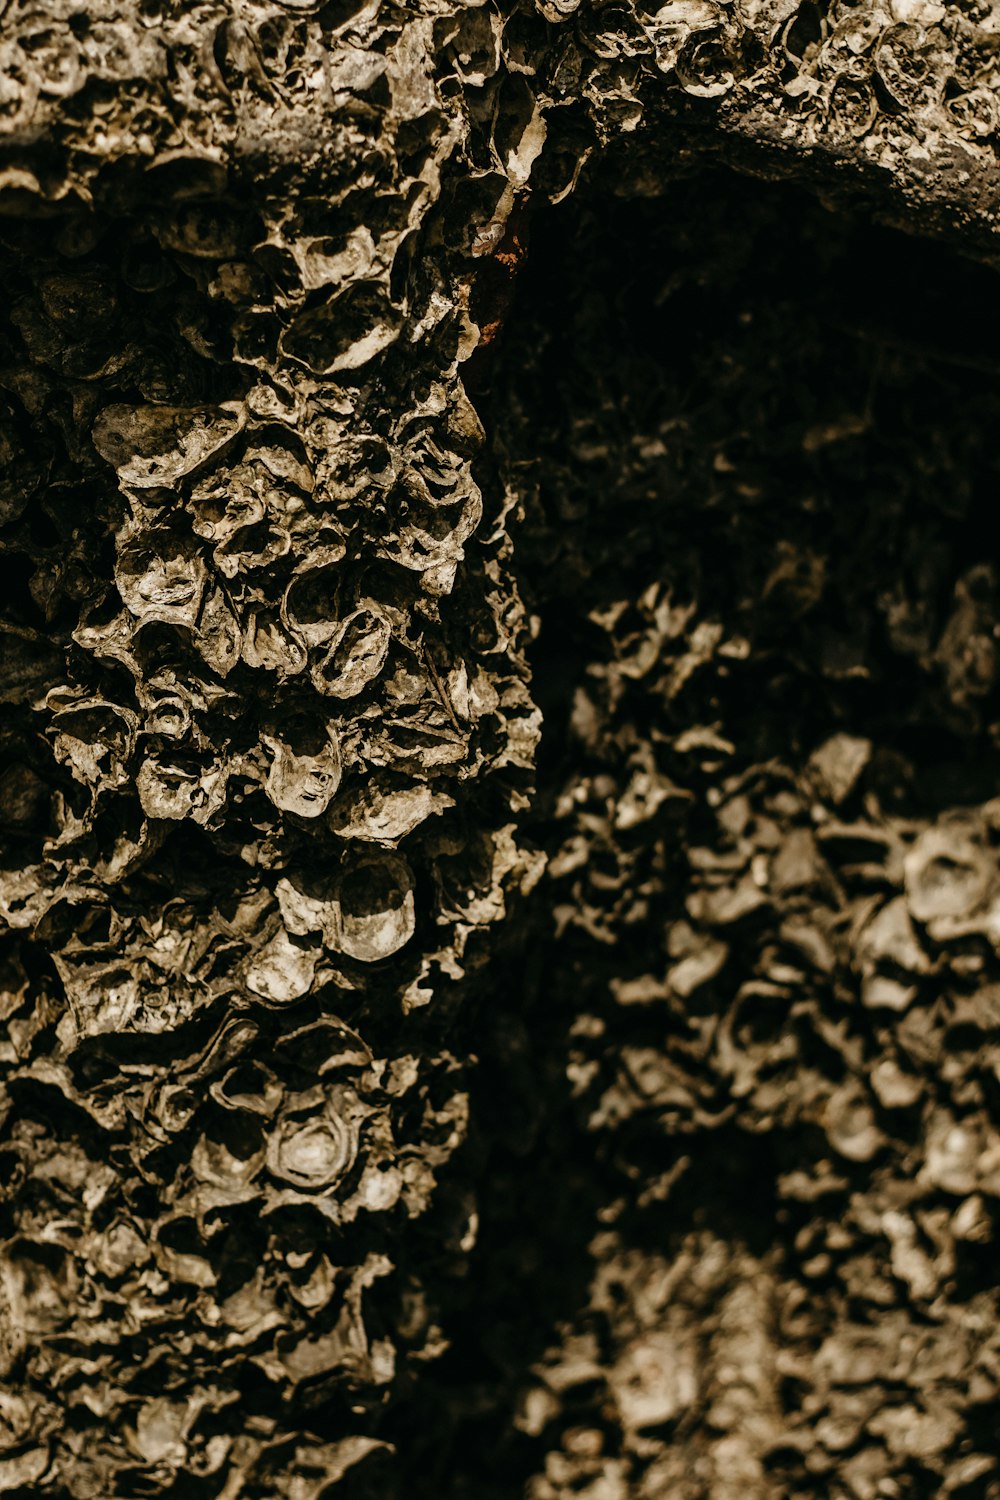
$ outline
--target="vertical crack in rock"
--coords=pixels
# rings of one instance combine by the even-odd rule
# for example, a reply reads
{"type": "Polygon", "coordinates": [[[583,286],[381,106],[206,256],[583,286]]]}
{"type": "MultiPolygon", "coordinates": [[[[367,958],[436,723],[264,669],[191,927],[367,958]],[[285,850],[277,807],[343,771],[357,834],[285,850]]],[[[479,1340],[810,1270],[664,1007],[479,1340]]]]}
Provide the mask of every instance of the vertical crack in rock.
{"type": "Polygon", "coordinates": [[[823,208],[810,197],[714,172],[644,201],[587,192],[535,219],[531,255],[483,403],[502,473],[519,506],[514,555],[538,637],[528,650],[544,724],[537,799],[526,829],[549,856],[534,900],[525,959],[510,958],[502,992],[521,996],[521,1032],[506,1022],[481,1107],[495,1142],[464,1333],[442,1367],[460,1413],[448,1495],[529,1499],[995,1493],[989,1410],[995,1398],[998,1299],[992,1262],[1000,1156],[996,1119],[998,618],[995,569],[983,546],[998,476],[990,435],[1000,400],[993,317],[994,273],[823,208]],[[494,1120],[491,1088],[540,1101],[527,1139],[494,1120]]]}

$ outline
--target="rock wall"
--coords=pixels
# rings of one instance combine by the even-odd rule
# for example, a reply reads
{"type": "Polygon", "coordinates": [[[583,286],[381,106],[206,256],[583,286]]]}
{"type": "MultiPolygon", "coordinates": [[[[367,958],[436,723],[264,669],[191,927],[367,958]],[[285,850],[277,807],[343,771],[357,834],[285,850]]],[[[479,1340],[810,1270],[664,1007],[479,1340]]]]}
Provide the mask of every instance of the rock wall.
{"type": "MultiPolygon", "coordinates": [[[[918,724],[959,737],[979,766],[994,684],[994,576],[974,547],[935,562],[948,528],[989,508],[965,495],[993,410],[971,377],[929,415],[898,372],[889,402],[914,410],[883,455],[878,395],[782,418],[787,369],[765,340],[749,429],[712,425],[743,398],[720,332],[680,473],[639,394],[678,406],[656,349],[616,388],[612,370],[648,313],[580,324],[581,352],[538,363],[546,322],[513,292],[546,206],[607,190],[644,200],[721,161],[758,176],[793,177],[840,208],[923,231],[992,258],[997,23],[987,7],[627,5],[149,4],[10,6],[0,20],[0,230],[5,296],[0,382],[2,966],[2,1486],[12,1494],[308,1497],[477,1484],[461,1434],[477,1430],[458,1355],[520,1325],[469,1277],[521,1254],[526,1202],[570,1203],[564,1248],[582,1245],[539,1386],[517,1354],[476,1408],[491,1431],[521,1390],[505,1493],[680,1494],[683,1446],[643,1432],[688,1419],[709,1454],[690,1494],[834,1483],[813,1455],[846,1452],[821,1434],[799,1463],[798,1438],[865,1365],[845,1336],[913,1352],[910,1325],[944,1330],[937,1390],[972,1381],[973,1344],[994,1314],[993,1292],[947,1267],[960,1245],[988,1244],[994,1156],[989,1053],[993,813],[978,781],[909,802],[905,749],[837,699],[787,736],[754,695],[773,680],[767,633],[803,632],[802,660],[781,679],[792,720],[836,657],[845,682],[857,668],[853,620],[810,634],[813,608],[855,588],[924,696],[918,724]],[[591,1252],[576,1233],[608,1183],[590,1137],[621,1139],[619,1173],[663,1207],[687,1170],[673,1141],[721,1128],[726,1172],[767,1129],[783,1133],[779,1196],[823,1278],[849,1266],[802,1337],[816,1375],[776,1368],[771,1322],[792,1281],[776,1250],[727,1221],[694,1227],[687,1245],[636,1249],[609,1203],[594,1205],[605,1236],[591,1252]],[[536,422],[539,401],[596,421],[577,368],[618,412],[600,489],[613,508],[650,485],[674,507],[618,539],[560,475],[583,439],[536,422]],[[612,1391],[607,1452],[561,1420],[563,1348],[612,1391]],[[595,622],[601,646],[528,665],[544,610],[595,622]],[[764,750],[730,749],[734,712],[711,699],[719,663],[747,689],[764,750]],[[775,544],[716,566],[715,538],[745,503],[775,544]],[[689,1365],[712,1318],[721,1390],[707,1428],[689,1365]],[[570,790],[555,798],[560,688],[573,681],[570,790]],[[762,474],[782,445],[807,457],[765,518],[762,474]],[[537,982],[570,943],[552,1019],[538,1024],[537,982]],[[870,559],[891,519],[897,541],[871,585],[851,546],[870,559]],[[607,555],[612,594],[579,561],[589,536],[607,555]],[[594,1303],[609,1330],[599,1351],[573,1323],[594,1303]],[[831,509],[843,536],[835,563],[812,534],[831,509]],[[660,716],[669,747],[628,725],[660,716]],[[604,999],[564,986],[584,970],[604,999]]],[[[858,1417],[881,1457],[836,1470],[858,1496],[992,1483],[968,1408],[994,1388],[975,1385],[947,1419],[908,1393],[858,1417]]],[[[681,238],[660,241],[679,271],[725,299],[757,200],[701,176],[675,200],[681,238]]],[[[582,215],[559,274],[601,302],[616,276],[582,215]]],[[[891,328],[923,366],[927,329],[891,328]]],[[[616,253],[629,266],[637,227],[625,217],[616,253]]],[[[797,338],[801,299],[770,339],[797,338]]],[[[992,378],[990,347],[957,353],[992,378]]],[[[870,331],[873,297],[844,317],[870,331]]]]}

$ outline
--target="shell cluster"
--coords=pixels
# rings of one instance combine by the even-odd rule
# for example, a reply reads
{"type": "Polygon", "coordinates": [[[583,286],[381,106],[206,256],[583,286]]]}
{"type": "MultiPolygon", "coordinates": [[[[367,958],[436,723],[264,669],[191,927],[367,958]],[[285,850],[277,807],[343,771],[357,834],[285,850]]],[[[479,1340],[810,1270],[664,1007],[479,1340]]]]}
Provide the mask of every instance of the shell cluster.
{"type": "Polygon", "coordinates": [[[441,1344],[421,1265],[462,1259],[472,1209],[461,1193],[436,1197],[436,1181],[466,1134],[469,1050],[451,1051],[445,1031],[487,929],[534,867],[510,836],[538,729],[514,640],[520,625],[501,516],[488,514],[470,468],[483,434],[455,367],[468,328],[443,264],[419,251],[442,207],[442,166],[458,149],[465,87],[431,21],[356,9],[333,31],[309,6],[102,13],[71,6],[4,16],[0,236],[6,293],[0,395],[3,573],[0,762],[3,1113],[0,1487],[95,1497],[193,1484],[206,1494],[316,1495],[359,1466],[378,1477],[386,1449],[374,1421],[400,1371],[441,1344]],[[425,1216],[426,1241],[409,1244],[405,1223],[425,1216]]]}
{"type": "MultiPolygon", "coordinates": [[[[526,202],[560,202],[598,168],[641,197],[702,155],[817,181],[832,194],[878,198],[885,215],[990,239],[997,26],[987,8],[897,0],[888,5],[518,3],[120,0],[24,2],[0,17],[0,257],[5,295],[0,350],[0,963],[1,969],[0,1488],[92,1500],[112,1494],[319,1498],[342,1482],[392,1492],[384,1413],[449,1342],[440,1310],[476,1242],[475,1155],[454,1160],[466,1138],[484,973],[498,932],[516,927],[545,859],[523,832],[542,722],[531,692],[513,538],[526,474],[490,460],[466,382],[505,318],[514,221],[526,202]]],[[[682,756],[723,798],[685,918],[671,925],[669,995],[695,1013],[740,951],[732,938],[766,908],[772,869],[789,923],[842,867],[882,870],[893,901],[875,902],[830,958],[807,923],[718,1029],[719,1065],[755,1121],[781,1110],[782,1079],[800,1077],[813,1123],[840,1159],[869,1168],[889,1137],[870,1095],[845,1037],[789,974],[859,974],[866,1013],[900,1028],[925,1015],[941,953],[992,940],[994,827],[988,806],[899,826],[856,811],[879,750],[863,732],[831,730],[805,768],[736,769],[715,712],[689,724],[682,756]],[[800,1008],[795,1031],[843,1057],[832,1086],[805,1089],[806,1062],[790,1043],[777,1082],[754,1015],[800,1008]]],[[[920,611],[941,589],[925,579],[882,610],[901,652],[939,673],[945,703],[964,725],[993,687],[993,571],[979,558],[954,574],[945,631],[920,611]]],[[[640,685],[662,656],[679,694],[706,661],[738,659],[743,647],[686,593],[643,582],[629,620],[598,589],[587,597],[608,639],[628,638],[614,681],[640,685]]],[[[729,1108],[636,1041],[626,1077],[601,1094],[605,1116],[729,1108]]],[[[641,842],[691,791],[646,746],[614,795],[613,834],[641,842]]],[[[963,1143],[965,1104],[939,1100],[932,1169],[985,1203],[989,1140],[963,1143]]],[[[824,570],[791,539],[763,585],[774,607],[806,613],[824,570]]],[[[625,916],[579,892],[560,926],[612,933],[625,916]]],[[[556,852],[550,892],[590,858],[588,822],[556,852]]],[[[595,864],[640,910],[647,876],[595,864]]],[[[894,1097],[915,1085],[888,1048],[879,1086],[894,1097]]],[[[570,498],[563,524],[584,537],[570,498]]],[[[742,471],[718,444],[722,474],[742,471]]]]}

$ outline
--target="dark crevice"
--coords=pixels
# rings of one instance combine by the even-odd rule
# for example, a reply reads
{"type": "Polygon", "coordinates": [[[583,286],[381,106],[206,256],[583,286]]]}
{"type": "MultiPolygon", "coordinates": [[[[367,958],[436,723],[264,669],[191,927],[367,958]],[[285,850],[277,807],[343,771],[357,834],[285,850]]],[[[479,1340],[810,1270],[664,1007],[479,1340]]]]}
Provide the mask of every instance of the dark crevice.
{"type": "MultiPolygon", "coordinates": [[[[473,1161],[479,1185],[479,1237],[443,1322],[450,1346],[396,1430],[413,1495],[463,1500],[549,1499],[613,1471],[627,1495],[660,1496],[717,1441],[719,1328],[759,1281],[772,1310],[804,1298],[810,1317],[760,1335],[807,1364],[823,1340],[906,1307],[911,1288],[888,1272],[886,1242],[837,1229],[865,1194],[902,1192],[926,1147],[920,1109],[867,1103],[880,1145],[856,1147],[811,1095],[863,1088],[876,1062],[901,1056],[913,1076],[934,1071],[893,1012],[859,1008],[856,973],[836,965],[781,987],[775,963],[802,963],[778,932],[831,913],[834,947],[863,900],[891,896],[897,876],[879,872],[864,828],[989,801],[1000,771],[995,633],[997,576],[984,551],[1000,475],[989,434],[1000,411],[1000,317],[995,275],[933,244],[830,213],[800,190],[711,173],[649,201],[580,196],[533,216],[531,246],[502,335],[476,358],[473,389],[493,445],[491,463],[524,497],[516,560],[527,611],[540,622],[528,654],[544,723],[537,794],[526,832],[550,857],[549,871],[493,964],[481,1007],[473,1161]],[[723,1265],[708,1289],[682,1277],[661,1315],[692,1329],[714,1374],[690,1406],[636,1428],[615,1393],[645,1273],[692,1248],[723,1265]],[[690,915],[699,882],[689,851],[719,846],[718,810],[744,775],[751,833],[769,819],[783,841],[799,826],[820,843],[827,874],[782,887],[768,865],[765,908],[713,929],[690,915]],[[616,676],[614,660],[651,621],[650,589],[746,648],[704,658],[674,694],[655,669],[616,676]],[[801,795],[807,757],[832,736],[845,733],[872,742],[864,777],[827,814],[858,826],[857,845],[824,839],[801,795]],[[688,923],[729,951],[717,974],[682,995],[663,981],[688,923]],[[652,815],[616,829],[612,813],[641,769],[654,769],[675,788],[652,815]],[[592,1376],[561,1386],[541,1378],[582,1339],[597,1358],[592,1376]],[[744,1030],[734,1018],[735,994],[749,979],[773,986],[744,1030]],[[616,986],[648,976],[662,984],[651,1003],[616,1003],[616,986]],[[594,1298],[612,1263],[624,1266],[618,1312],[594,1298]],[[860,1304],[852,1265],[871,1256],[874,1304],[860,1304]],[[677,749],[692,729],[712,731],[724,746],[677,749]],[[726,1063],[717,1038],[728,1027],[740,1064],[726,1063]]],[[[826,1494],[826,1479],[803,1468],[803,1448],[775,1443],[758,1457],[767,1494],[826,1494]]],[[[964,1245],[950,1283],[958,1302],[992,1285],[986,1257],[964,1245]]],[[[776,1386],[787,1426],[807,1423],[811,1384],[807,1373],[776,1386]]],[[[921,1465],[888,1463],[907,1495],[931,1494],[937,1481],[921,1465]]],[[[667,662],[689,638],[682,626],[659,647],[667,662]]],[[[961,1417],[974,1443],[982,1420],[972,1407],[961,1417]]],[[[918,1298],[905,1314],[918,1329],[926,1319],[918,1298]]],[[[710,1477],[683,1494],[718,1494],[710,1477]]]]}

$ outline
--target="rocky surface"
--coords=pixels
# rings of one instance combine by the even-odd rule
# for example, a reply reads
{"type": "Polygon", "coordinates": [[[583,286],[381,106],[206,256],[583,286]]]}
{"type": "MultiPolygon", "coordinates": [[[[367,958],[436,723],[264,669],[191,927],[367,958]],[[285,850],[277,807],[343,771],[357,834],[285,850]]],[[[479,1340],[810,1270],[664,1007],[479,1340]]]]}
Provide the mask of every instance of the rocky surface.
{"type": "Polygon", "coordinates": [[[995,1120],[997,575],[985,547],[996,477],[993,273],[994,237],[997,22],[988,6],[577,5],[151,4],[8,6],[0,20],[0,221],[5,325],[0,356],[2,1104],[0,1487],[11,1494],[249,1497],[414,1493],[640,1496],[992,1494],[996,1298],[989,1269],[1000,1156],[995,1120]],[[871,227],[873,220],[933,235],[934,247],[871,227]]]}

